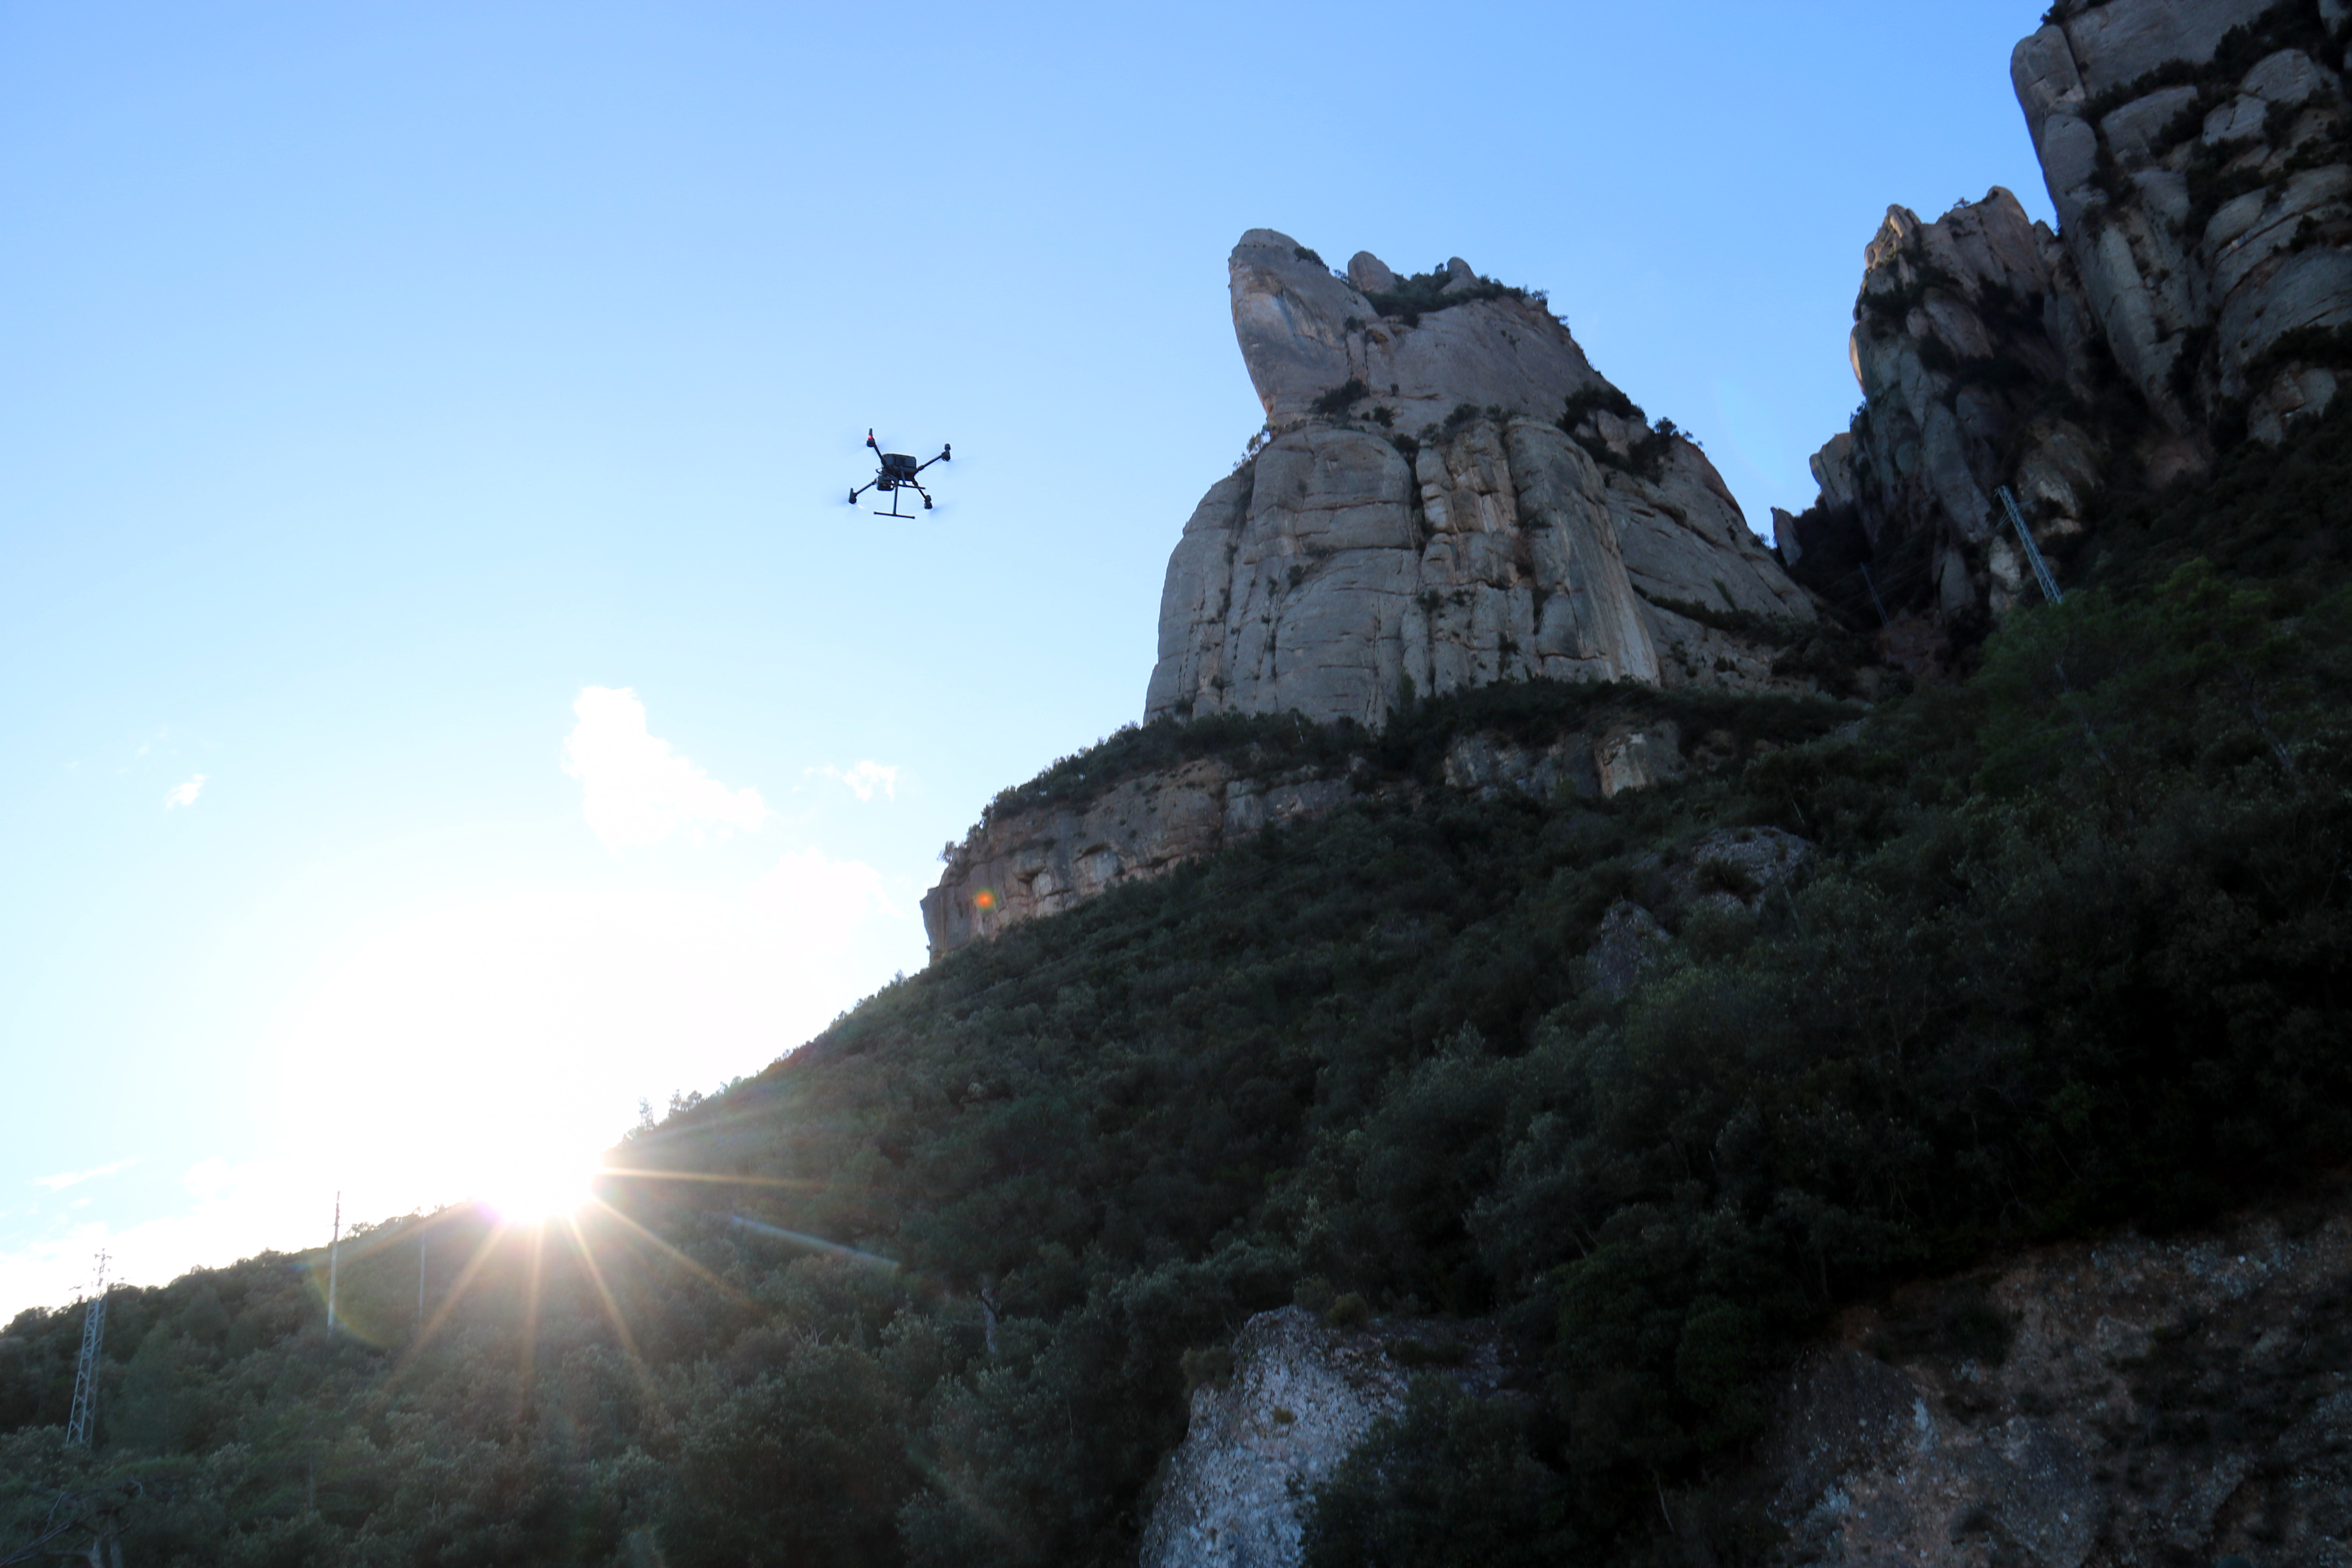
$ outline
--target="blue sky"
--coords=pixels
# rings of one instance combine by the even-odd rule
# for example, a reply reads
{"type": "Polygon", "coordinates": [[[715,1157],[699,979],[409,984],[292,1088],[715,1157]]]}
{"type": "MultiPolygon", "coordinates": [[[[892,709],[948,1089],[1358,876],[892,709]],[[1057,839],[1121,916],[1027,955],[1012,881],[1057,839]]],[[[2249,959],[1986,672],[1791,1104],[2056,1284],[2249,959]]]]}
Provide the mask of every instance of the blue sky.
{"type": "Polygon", "coordinates": [[[1843,350],[1863,249],[1891,201],[1933,215],[2001,183],[2049,216],[2005,68],[2040,3],[1613,5],[761,6],[708,4],[53,5],[0,0],[0,658],[12,697],[0,771],[0,1064],[12,1134],[0,1152],[0,1311],[68,1299],[100,1244],[137,1279],[323,1236],[336,1189],[362,1218],[512,1185],[602,1148],[651,1102],[755,1071],[925,952],[913,902],[990,795],[1139,715],[1166,555],[1201,491],[1225,473],[1261,419],[1230,331],[1223,257],[1245,227],[1276,226],[1338,262],[1362,247],[1409,270],[1452,257],[1549,295],[1604,374],[1702,437],[1758,527],[1811,499],[1804,461],[1858,401],[1843,350]],[[897,448],[957,447],[929,518],[892,523],[843,505],[869,423],[897,448]]]}

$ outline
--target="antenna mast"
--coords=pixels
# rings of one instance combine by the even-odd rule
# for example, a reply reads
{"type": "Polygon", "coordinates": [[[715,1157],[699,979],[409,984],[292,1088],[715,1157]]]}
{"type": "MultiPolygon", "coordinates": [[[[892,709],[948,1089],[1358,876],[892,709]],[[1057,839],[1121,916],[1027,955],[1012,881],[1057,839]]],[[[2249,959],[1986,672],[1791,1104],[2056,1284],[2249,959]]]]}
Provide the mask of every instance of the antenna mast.
{"type": "Polygon", "coordinates": [[[331,1331],[336,1321],[337,1271],[339,1259],[340,1232],[340,1190],[335,1195],[334,1226],[331,1245],[330,1277],[327,1304],[327,1327],[331,1331]]]}
{"type": "Polygon", "coordinates": [[[109,1258],[103,1250],[98,1256],[94,1290],[86,1306],[84,1330],[66,1440],[68,1446],[89,1447],[97,1399],[98,1363],[101,1351],[107,1291],[106,1272],[109,1258]]]}

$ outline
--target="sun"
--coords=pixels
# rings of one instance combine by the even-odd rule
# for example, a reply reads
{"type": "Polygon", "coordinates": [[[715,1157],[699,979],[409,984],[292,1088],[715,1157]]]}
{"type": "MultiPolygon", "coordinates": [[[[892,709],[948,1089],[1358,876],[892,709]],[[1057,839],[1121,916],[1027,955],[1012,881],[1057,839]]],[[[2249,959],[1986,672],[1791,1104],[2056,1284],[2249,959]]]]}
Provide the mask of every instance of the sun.
{"type": "Polygon", "coordinates": [[[568,1216],[590,1202],[595,1167],[588,1163],[554,1158],[541,1160],[518,1159],[510,1164],[485,1172],[475,1186],[474,1200],[491,1212],[501,1223],[511,1226],[539,1226],[568,1216]]]}

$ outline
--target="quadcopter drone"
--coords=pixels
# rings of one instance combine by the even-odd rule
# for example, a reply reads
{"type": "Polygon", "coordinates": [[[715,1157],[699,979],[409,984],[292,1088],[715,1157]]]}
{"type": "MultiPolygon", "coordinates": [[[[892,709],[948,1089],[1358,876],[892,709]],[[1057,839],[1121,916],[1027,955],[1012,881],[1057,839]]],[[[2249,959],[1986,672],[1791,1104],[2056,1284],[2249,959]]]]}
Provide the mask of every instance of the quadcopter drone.
{"type": "Polygon", "coordinates": [[[942,451],[935,458],[919,465],[911,455],[882,452],[870,428],[865,445],[877,452],[880,464],[876,479],[850,490],[848,500],[854,505],[864,491],[870,489],[893,495],[893,507],[887,512],[877,510],[874,515],[892,517],[912,517],[898,510],[898,489],[910,489],[922,497],[924,509],[930,510],[933,503],[927,490],[919,484],[917,476],[934,463],[951,458],[951,446],[943,445],[942,451]]]}

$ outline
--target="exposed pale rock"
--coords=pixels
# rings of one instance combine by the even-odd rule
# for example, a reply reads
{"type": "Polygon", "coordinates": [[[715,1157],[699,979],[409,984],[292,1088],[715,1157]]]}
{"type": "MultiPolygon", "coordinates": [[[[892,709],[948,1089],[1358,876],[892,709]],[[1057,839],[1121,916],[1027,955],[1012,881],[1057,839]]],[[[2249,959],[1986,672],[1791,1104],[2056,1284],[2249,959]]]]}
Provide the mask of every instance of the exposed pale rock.
{"type": "Polygon", "coordinates": [[[1031,918],[1061,911],[1126,879],[1152,876],[1222,846],[1226,837],[1227,788],[1234,776],[1230,765],[1211,759],[1121,784],[1085,806],[983,823],[951,852],[940,882],[921,901],[934,955],[1031,918]]]}
{"type": "MultiPolygon", "coordinates": [[[[1610,392],[1559,322],[1529,299],[1477,299],[1423,311],[1415,324],[1379,317],[1359,286],[1395,282],[1376,258],[1360,252],[1342,281],[1285,234],[1251,230],[1230,263],[1237,339],[1276,435],[1246,466],[1204,498],[1171,557],[1146,715],[1286,711],[1378,726],[1402,699],[1530,677],[1782,689],[1768,654],[1675,607],[1808,620],[1814,609],[1750,530],[1720,477],[1696,446],[1612,410],[1610,392]],[[1387,421],[1370,429],[1334,417],[1327,395],[1355,380],[1368,388],[1349,411],[1387,421]],[[1589,392],[1578,431],[1562,430],[1554,416],[1589,392]],[[1418,450],[1410,464],[1387,432],[1419,429],[1418,450]]],[[[1459,257],[1449,262],[1450,288],[1481,282],[1459,257]]]]}
{"type": "Polygon", "coordinates": [[[1349,283],[1365,294],[1391,292],[1397,288],[1398,280],[1393,271],[1370,251],[1360,251],[1349,261],[1348,271],[1349,283]]]}
{"type": "Polygon", "coordinates": [[[1423,447],[1411,469],[1386,438],[1312,423],[1276,438],[1258,455],[1247,489],[1225,480],[1204,501],[1171,558],[1161,606],[1160,657],[1147,695],[1147,715],[1285,711],[1378,726],[1408,692],[1427,695],[1528,677],[1730,685],[1744,689],[1796,689],[1771,674],[1769,655],[1672,611],[1675,603],[1804,621],[1813,609],[1754,537],[1696,448],[1675,441],[1657,480],[1603,468],[1554,424],[1470,421],[1449,439],[1423,447]]]}
{"type": "Polygon", "coordinates": [[[2174,59],[2200,64],[2211,59],[2217,46],[2231,28],[2253,21],[2273,6],[2276,0],[2107,0],[2103,4],[2078,9],[2060,24],[2084,85],[2092,95],[2130,83],[2174,59]]]}
{"type": "Polygon", "coordinates": [[[2279,49],[2263,59],[2247,72],[2241,83],[2243,90],[2273,104],[2297,105],[2321,92],[2341,90],[2341,83],[2335,74],[2319,66],[2301,49],[2290,47],[2279,49]]]}
{"type": "Polygon", "coordinates": [[[1328,1478],[1378,1419],[1402,1409],[1409,1378],[1406,1369],[1389,1351],[1399,1341],[1453,1342],[1465,1357],[1444,1373],[1475,1396],[1493,1396],[1504,1384],[1506,1369],[1492,1326],[1388,1321],[1356,1331],[1331,1328],[1305,1309],[1293,1307],[1248,1319],[1231,1347],[1234,1370],[1226,1386],[1205,1384],[1193,1392],[1186,1438],[1170,1461],[1144,1530],[1139,1561],[1143,1568],[1290,1568],[1300,1562],[1305,1491],[1328,1478]]]}
{"type": "Polygon", "coordinates": [[[1355,378],[1368,385],[1370,403],[1390,410],[1399,427],[1410,432],[1444,419],[1462,403],[1550,416],[1570,393],[1601,384],[1568,331],[1537,301],[1509,297],[1471,301],[1423,314],[1415,325],[1381,317],[1359,287],[1307,258],[1296,241],[1274,230],[1250,230],[1233,252],[1230,267],[1233,313],[1243,356],[1271,426],[1278,432],[1309,416],[1318,400],[1355,378]]]}
{"type": "Polygon", "coordinates": [[[2158,89],[2114,110],[2100,122],[2097,134],[2119,153],[2137,160],[2146,159],[2155,151],[2158,136],[2168,129],[2184,109],[2197,101],[2197,89],[2188,86],[2177,86],[2158,89]]]}
{"type": "MultiPolygon", "coordinates": [[[[1364,745],[1313,766],[1282,767],[1242,753],[1239,761],[1207,758],[1102,781],[1091,795],[1028,806],[1002,802],[958,845],[949,847],[940,879],[921,902],[933,959],[1036,917],[1060,912],[1127,882],[1156,877],[1190,859],[1228,847],[1268,828],[1304,823],[1351,802],[1417,801],[1423,784],[1374,766],[1369,736],[1364,745]]],[[[1727,736],[1710,736],[1685,759],[1680,729],[1670,721],[1605,719],[1541,740],[1513,739],[1486,731],[1455,737],[1442,762],[1444,784],[1482,801],[1517,795],[1547,802],[1561,795],[1606,796],[1745,760],[1727,736]]]]}
{"type": "Polygon", "coordinates": [[[1678,778],[1684,771],[1678,726],[1663,720],[1650,725],[1612,727],[1595,740],[1594,757],[1601,793],[1607,796],[1678,778]]]}
{"type": "Polygon", "coordinates": [[[1869,245],[1851,345],[1862,375],[1868,415],[1814,457],[1824,506],[1794,521],[1780,549],[1799,579],[1865,624],[1925,600],[1947,616],[1961,614],[2000,586],[1982,575],[1982,554],[2002,523],[1994,491],[2029,468],[2039,481],[2018,489],[2036,525],[2055,534],[2076,531],[2099,476],[2098,446],[2080,426],[2032,410],[2073,378],[2067,339],[2090,324],[2057,302],[2072,290],[2072,273],[2055,240],[2007,190],[1995,187],[1982,202],[1962,205],[1932,224],[1895,206],[1869,245]]]}
{"type": "Polygon", "coordinates": [[[1206,759],[1124,780],[1081,805],[992,814],[950,850],[940,882],[921,900],[925,926],[934,957],[1033,918],[1060,912],[1120,884],[1153,877],[1265,829],[1318,816],[1351,798],[1355,792],[1345,772],[1291,771],[1262,776],[1243,773],[1224,761],[1206,759]]]}
{"type": "Polygon", "coordinates": [[[1458,736],[1450,743],[1443,763],[1443,774],[1448,785],[1483,800],[1513,794],[1546,800],[1564,789],[1578,796],[1600,795],[1602,787],[1591,737],[1580,732],[1569,733],[1540,748],[1517,745],[1495,735],[1475,733],[1458,736]]]}
{"type": "MultiPolygon", "coordinates": [[[[2342,155],[2352,108],[2333,61],[2313,58],[2308,16],[2265,0],[2106,0],[2070,5],[2014,48],[2010,73],[2062,226],[2057,235],[2031,223],[2006,192],[1958,207],[1932,225],[1897,207],[1869,245],[1849,353],[1865,395],[1865,415],[1814,463],[1822,500],[1777,532],[1784,563],[1853,624],[1892,626],[1916,612],[1939,624],[2019,603],[2024,562],[1992,498],[2004,483],[2014,489],[2042,543],[2082,531],[2113,458],[2126,454],[2151,485],[2204,472],[2239,410],[2256,439],[2279,440],[2289,420],[2318,412],[2336,394],[2346,345],[2328,330],[2352,327],[2352,166],[2342,155]],[[2218,47],[2233,28],[2246,28],[2222,64],[2218,47]],[[2068,418],[2035,411],[2072,405],[2068,418]]],[[[2327,0],[2330,27],[2344,22],[2344,0],[2327,0]]]]}
{"type": "MultiPolygon", "coordinates": [[[[2273,47],[2236,78],[2166,86],[2112,110],[2095,131],[2075,118],[2090,95],[2142,79],[2158,68],[2212,68],[2217,45],[2232,27],[2277,28],[2293,18],[2259,0],[2114,0],[2081,9],[2020,43],[2011,71],[2063,225],[2063,243],[2103,346],[2144,403],[2172,436],[2203,439],[2201,420],[2220,400],[2267,394],[2245,384],[2246,372],[2288,332],[2352,321],[2352,266],[2341,237],[2352,211],[2344,164],[2298,167],[2300,151],[2336,132],[2351,111],[2338,74],[2297,46],[2273,47]],[[2196,216],[2187,164],[2199,148],[2240,151],[2221,173],[2262,183],[2210,212],[2201,235],[2184,232],[2196,216]],[[2190,143],[2171,141],[2184,110],[2207,105],[2200,135],[2190,143]],[[2276,110],[2301,110],[2277,146],[2276,110]]],[[[2292,382],[2301,366],[2267,367],[2292,382]]]]}
{"type": "Polygon", "coordinates": [[[1814,845],[1796,834],[1766,826],[1717,829],[1691,843],[1678,855],[1667,879],[1676,913],[1702,908],[1728,912],[1755,913],[1773,891],[1798,878],[1811,859],[1814,845]]]}
{"type": "Polygon", "coordinates": [[[1759,1450],[1770,1516],[1788,1531],[1787,1561],[1826,1568],[1880,1563],[2009,1562],[2049,1565],[2169,1562],[2341,1563],[2352,1536],[2352,1412],[2336,1379],[2302,1360],[2323,1335],[2342,1332],[2342,1293],[2352,1281],[2352,1228],[2338,1200],[2324,1224],[2293,1237],[2261,1218],[2154,1243],[2130,1236],[2041,1249],[1985,1278],[1917,1288],[1844,1317],[1834,1338],[1796,1366],[1759,1450]],[[2231,1368],[2211,1423],[2169,1421],[2187,1367],[2231,1368]],[[1983,1346],[1957,1342],[1948,1326],[1963,1320],[1994,1327],[1983,1346]]]}

